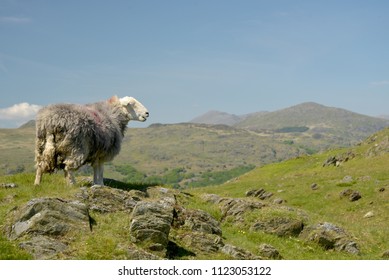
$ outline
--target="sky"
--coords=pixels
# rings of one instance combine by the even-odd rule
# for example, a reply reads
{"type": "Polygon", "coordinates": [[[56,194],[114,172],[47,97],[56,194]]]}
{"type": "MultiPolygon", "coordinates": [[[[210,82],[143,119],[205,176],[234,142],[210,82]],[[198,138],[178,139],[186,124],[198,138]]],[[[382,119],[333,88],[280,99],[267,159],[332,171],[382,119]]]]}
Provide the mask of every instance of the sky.
{"type": "Polygon", "coordinates": [[[0,127],[15,127],[34,117],[39,107],[54,103],[90,103],[107,99],[113,95],[134,97],[143,103],[151,113],[147,123],[130,123],[130,127],[148,126],[152,123],[175,123],[188,121],[210,110],[217,110],[238,115],[260,111],[273,111],[305,102],[315,102],[372,116],[389,115],[389,1],[327,0],[323,1],[233,0],[111,0],[107,1],[93,0],[0,0],[0,127]]]}

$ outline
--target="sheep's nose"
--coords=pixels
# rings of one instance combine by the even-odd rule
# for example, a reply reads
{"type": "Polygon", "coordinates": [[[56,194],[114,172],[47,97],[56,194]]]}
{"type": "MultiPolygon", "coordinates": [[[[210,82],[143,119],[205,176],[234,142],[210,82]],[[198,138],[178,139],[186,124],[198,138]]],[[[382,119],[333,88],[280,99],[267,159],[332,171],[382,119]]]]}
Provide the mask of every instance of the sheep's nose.
{"type": "Polygon", "coordinates": [[[145,112],[145,116],[148,117],[149,117],[149,112],[145,112]]]}

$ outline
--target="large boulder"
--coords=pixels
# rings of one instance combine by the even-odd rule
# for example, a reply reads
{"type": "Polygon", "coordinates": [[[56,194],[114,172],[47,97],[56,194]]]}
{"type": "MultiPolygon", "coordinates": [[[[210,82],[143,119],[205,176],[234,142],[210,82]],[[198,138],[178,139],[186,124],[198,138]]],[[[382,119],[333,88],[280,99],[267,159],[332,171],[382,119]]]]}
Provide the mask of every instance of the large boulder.
{"type": "Polygon", "coordinates": [[[152,251],[158,252],[161,256],[166,254],[166,250],[169,240],[169,234],[173,218],[173,206],[162,202],[146,201],[142,201],[137,204],[132,213],[132,219],[130,227],[130,235],[133,242],[143,246],[152,251]]]}
{"type": "Polygon", "coordinates": [[[82,188],[80,193],[77,195],[80,197],[89,205],[90,210],[96,211],[100,213],[110,213],[118,211],[122,211],[131,212],[139,201],[147,195],[143,192],[134,190],[132,191],[126,191],[118,189],[97,185],[90,188],[82,188]]]}
{"type": "Polygon", "coordinates": [[[350,236],[345,230],[340,227],[330,223],[324,222],[305,228],[301,235],[303,239],[316,243],[322,247],[327,250],[333,249],[337,251],[344,251],[353,254],[359,254],[359,249],[357,244],[350,236]]]}
{"type": "Polygon", "coordinates": [[[302,220],[294,218],[284,217],[266,217],[260,219],[251,226],[251,231],[262,231],[269,234],[274,234],[281,237],[298,236],[304,228],[304,224],[302,220]]]}
{"type": "Polygon", "coordinates": [[[66,250],[68,241],[67,237],[68,233],[83,231],[87,232],[91,230],[90,218],[86,204],[76,201],[69,201],[57,198],[38,198],[30,201],[19,209],[14,210],[12,220],[7,234],[9,239],[14,240],[20,240],[20,246],[32,254],[37,259],[49,259],[54,258],[57,254],[66,250]]]}

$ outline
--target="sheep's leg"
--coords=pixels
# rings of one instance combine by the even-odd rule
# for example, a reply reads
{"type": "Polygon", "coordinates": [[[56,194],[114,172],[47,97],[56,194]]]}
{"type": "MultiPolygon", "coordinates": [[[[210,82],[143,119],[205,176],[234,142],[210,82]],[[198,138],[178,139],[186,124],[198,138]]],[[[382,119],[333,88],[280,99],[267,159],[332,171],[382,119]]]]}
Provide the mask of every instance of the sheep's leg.
{"type": "Polygon", "coordinates": [[[93,165],[94,172],[94,176],[93,183],[96,185],[104,185],[103,171],[104,167],[102,162],[98,162],[94,164],[93,165]]]}
{"type": "Polygon", "coordinates": [[[40,185],[42,177],[42,173],[43,173],[40,167],[38,166],[36,170],[36,175],[34,185],[36,186],[40,185]]]}
{"type": "Polygon", "coordinates": [[[74,185],[76,183],[73,171],[74,170],[70,170],[67,166],[64,168],[64,172],[65,178],[66,180],[69,185],[74,185]]]}

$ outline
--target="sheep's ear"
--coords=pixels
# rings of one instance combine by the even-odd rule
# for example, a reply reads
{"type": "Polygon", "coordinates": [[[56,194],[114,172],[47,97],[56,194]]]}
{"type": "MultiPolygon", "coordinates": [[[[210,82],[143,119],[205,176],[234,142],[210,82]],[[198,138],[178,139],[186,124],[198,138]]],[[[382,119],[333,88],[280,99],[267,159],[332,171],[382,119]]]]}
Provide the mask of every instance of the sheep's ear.
{"type": "Polygon", "coordinates": [[[115,95],[116,96],[112,96],[108,101],[110,104],[114,104],[119,102],[119,98],[115,95]]]}
{"type": "Polygon", "coordinates": [[[128,106],[132,102],[133,98],[131,97],[126,96],[126,97],[121,98],[119,99],[120,103],[124,106],[128,106]]]}

